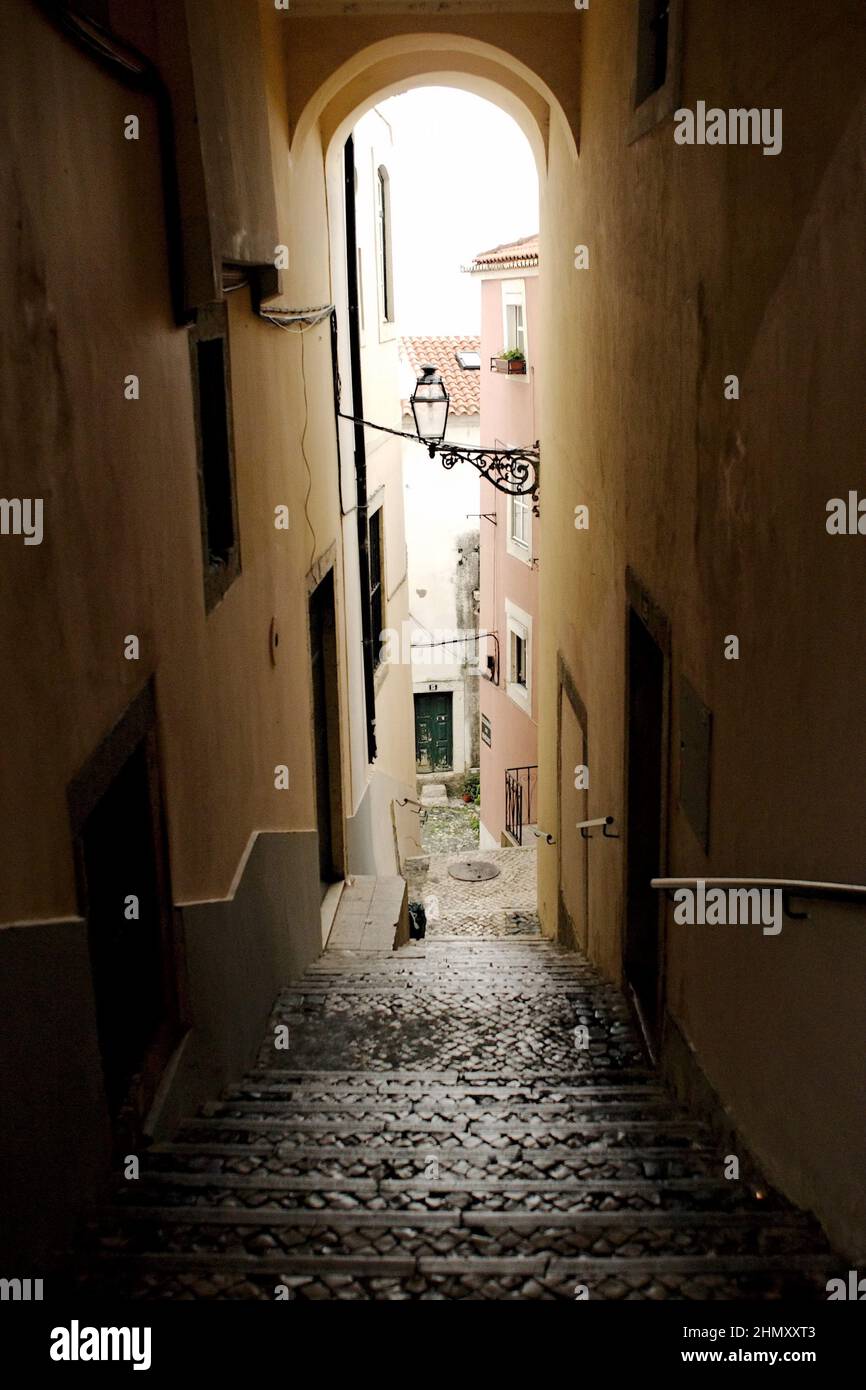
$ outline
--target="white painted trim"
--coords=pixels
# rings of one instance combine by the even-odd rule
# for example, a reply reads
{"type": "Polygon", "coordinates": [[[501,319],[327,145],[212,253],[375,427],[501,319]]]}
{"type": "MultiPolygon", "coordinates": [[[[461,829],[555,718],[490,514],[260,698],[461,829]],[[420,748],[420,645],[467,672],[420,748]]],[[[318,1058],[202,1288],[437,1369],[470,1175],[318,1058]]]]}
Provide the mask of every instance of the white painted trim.
{"type": "Polygon", "coordinates": [[[508,340],[508,307],[517,306],[522,310],[523,351],[528,373],[530,361],[530,351],[525,281],[522,276],[503,280],[501,288],[502,320],[502,340],[503,350],[519,344],[510,344],[508,340]]]}
{"type": "Polygon", "coordinates": [[[509,698],[525,713],[531,718],[532,706],[532,662],[533,656],[532,617],[506,597],[505,603],[506,625],[506,651],[505,655],[506,677],[506,692],[509,698]],[[526,645],[526,686],[522,686],[510,681],[511,637],[512,631],[524,638],[526,645]]]}
{"type": "Polygon", "coordinates": [[[506,500],[506,551],[512,557],[531,567],[534,559],[533,542],[533,517],[531,496],[520,499],[508,496],[506,500]],[[526,545],[515,539],[512,533],[512,515],[515,503],[519,500],[526,504],[528,515],[529,540],[526,545]]]}

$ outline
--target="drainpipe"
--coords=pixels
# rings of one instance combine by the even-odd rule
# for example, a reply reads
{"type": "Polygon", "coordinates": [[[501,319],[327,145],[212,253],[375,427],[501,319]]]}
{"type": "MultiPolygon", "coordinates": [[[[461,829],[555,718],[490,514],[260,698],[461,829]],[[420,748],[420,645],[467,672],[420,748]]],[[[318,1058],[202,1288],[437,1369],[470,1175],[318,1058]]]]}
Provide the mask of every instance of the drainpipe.
{"type": "Polygon", "coordinates": [[[380,636],[372,634],[372,621],[367,504],[366,448],[363,424],[359,423],[363,416],[362,380],[359,319],[359,293],[357,263],[354,142],[351,134],[346,142],[344,157],[349,337],[352,395],[352,413],[356,418],[354,425],[354,447],[362,633],[362,646],[368,762],[376,759],[375,694],[373,660],[373,642],[380,636]]]}

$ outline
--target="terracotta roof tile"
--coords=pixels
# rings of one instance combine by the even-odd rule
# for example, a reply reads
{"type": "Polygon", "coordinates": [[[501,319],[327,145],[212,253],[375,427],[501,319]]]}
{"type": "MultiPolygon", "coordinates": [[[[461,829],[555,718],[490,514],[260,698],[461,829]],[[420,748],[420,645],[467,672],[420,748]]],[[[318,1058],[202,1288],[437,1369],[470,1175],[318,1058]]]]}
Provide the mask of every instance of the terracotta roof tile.
{"type": "Polygon", "coordinates": [[[479,273],[486,269],[527,268],[539,266],[539,237],[537,233],[517,241],[500,245],[489,250],[478,253],[466,269],[470,273],[479,273]]]}
{"type": "MultiPolygon", "coordinates": [[[[450,413],[462,416],[478,415],[480,408],[480,370],[462,368],[456,357],[457,351],[480,352],[480,337],[469,335],[450,336],[413,336],[399,338],[400,356],[407,369],[403,389],[407,393],[409,379],[417,380],[423,366],[429,364],[437,367],[450,397],[450,413]]],[[[404,412],[409,410],[408,394],[403,395],[404,412]]]]}

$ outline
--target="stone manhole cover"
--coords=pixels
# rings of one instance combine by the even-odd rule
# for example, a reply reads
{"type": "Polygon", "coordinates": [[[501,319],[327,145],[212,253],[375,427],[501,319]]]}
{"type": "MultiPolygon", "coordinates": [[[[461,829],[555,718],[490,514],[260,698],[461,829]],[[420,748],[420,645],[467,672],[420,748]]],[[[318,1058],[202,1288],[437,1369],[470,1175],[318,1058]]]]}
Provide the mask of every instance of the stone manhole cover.
{"type": "Polygon", "coordinates": [[[486,861],[476,860],[464,860],[448,866],[448,874],[459,881],[475,882],[493,879],[500,875],[500,869],[494,864],[486,861]]]}

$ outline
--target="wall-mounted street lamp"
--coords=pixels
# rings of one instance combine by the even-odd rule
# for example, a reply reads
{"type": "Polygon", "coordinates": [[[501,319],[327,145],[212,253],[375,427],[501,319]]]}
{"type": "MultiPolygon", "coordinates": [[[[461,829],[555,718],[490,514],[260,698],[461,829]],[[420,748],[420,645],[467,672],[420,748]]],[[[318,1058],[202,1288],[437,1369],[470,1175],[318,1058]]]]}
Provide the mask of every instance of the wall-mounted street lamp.
{"type": "Polygon", "coordinates": [[[434,366],[426,365],[421,368],[422,375],[418,378],[410,402],[418,437],[422,441],[428,444],[439,444],[443,441],[446,429],[449,410],[449,396],[440,375],[434,366]]]}
{"type": "Polygon", "coordinates": [[[469,462],[498,490],[510,496],[531,496],[537,514],[539,491],[539,449],[537,444],[531,448],[503,449],[465,446],[446,442],[444,438],[448,418],[450,399],[440,374],[433,365],[423,365],[410,400],[416,430],[415,434],[372,423],[338,411],[340,417],[379,431],[418,442],[426,447],[432,459],[438,454],[444,467],[449,470],[461,462],[469,462]]]}

